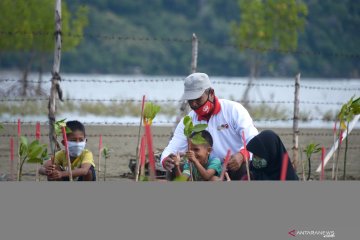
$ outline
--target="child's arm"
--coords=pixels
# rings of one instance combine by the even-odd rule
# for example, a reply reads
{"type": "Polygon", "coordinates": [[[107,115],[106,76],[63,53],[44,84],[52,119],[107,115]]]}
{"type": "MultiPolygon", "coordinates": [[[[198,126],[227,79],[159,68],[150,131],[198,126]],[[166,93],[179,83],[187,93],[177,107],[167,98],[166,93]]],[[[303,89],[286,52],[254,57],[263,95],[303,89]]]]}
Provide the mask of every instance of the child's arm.
{"type": "Polygon", "coordinates": [[[202,166],[198,160],[193,161],[194,164],[202,178],[206,181],[207,181],[211,180],[213,176],[215,176],[216,173],[214,169],[206,169],[202,166]]]}
{"type": "Polygon", "coordinates": [[[45,161],[43,165],[40,167],[38,171],[40,175],[45,175],[47,176],[51,174],[52,170],[54,170],[55,169],[53,165],[52,166],[52,161],[51,159],[46,161],[45,161]]]}
{"type": "Polygon", "coordinates": [[[190,162],[193,162],[199,173],[202,178],[206,181],[208,181],[212,179],[212,178],[216,173],[217,172],[213,169],[205,169],[198,160],[195,156],[194,152],[193,151],[189,151],[188,153],[187,151],[187,155],[190,162]]]}
{"type": "MultiPolygon", "coordinates": [[[[83,163],[80,168],[75,168],[77,169],[72,170],[72,176],[75,177],[83,176],[87,175],[91,166],[91,164],[89,163],[83,163]]],[[[53,174],[51,175],[51,179],[55,180],[60,179],[64,177],[69,177],[69,173],[68,171],[64,171],[54,170],[53,174]]]]}

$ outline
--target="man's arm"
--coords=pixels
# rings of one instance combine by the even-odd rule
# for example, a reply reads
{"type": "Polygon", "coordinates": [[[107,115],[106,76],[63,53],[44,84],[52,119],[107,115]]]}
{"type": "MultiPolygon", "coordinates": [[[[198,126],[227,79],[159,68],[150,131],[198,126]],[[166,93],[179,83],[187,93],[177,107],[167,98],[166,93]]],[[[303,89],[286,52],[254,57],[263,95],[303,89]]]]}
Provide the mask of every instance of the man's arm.
{"type": "Polygon", "coordinates": [[[185,152],[187,148],[187,140],[184,134],[184,130],[183,119],[181,119],[174,132],[174,134],[168,145],[164,150],[162,153],[161,158],[161,163],[163,167],[167,170],[171,170],[174,166],[173,160],[169,157],[179,152],[185,152]]]}

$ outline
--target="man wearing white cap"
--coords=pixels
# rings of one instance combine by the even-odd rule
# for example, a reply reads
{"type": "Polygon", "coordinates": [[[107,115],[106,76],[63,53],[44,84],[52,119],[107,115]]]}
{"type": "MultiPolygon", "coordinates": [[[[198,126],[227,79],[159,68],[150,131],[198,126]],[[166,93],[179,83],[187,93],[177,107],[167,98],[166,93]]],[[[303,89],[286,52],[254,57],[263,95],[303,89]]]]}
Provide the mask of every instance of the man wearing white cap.
{"type": "MultiPolygon", "coordinates": [[[[208,124],[207,130],[211,133],[214,142],[211,156],[219,158],[223,162],[229,148],[232,155],[227,167],[229,175],[232,180],[240,180],[244,172],[244,165],[242,165],[245,156],[250,157],[244,149],[242,137],[242,133],[244,130],[246,142],[249,142],[252,138],[258,134],[258,130],[254,126],[252,119],[246,109],[239,103],[232,101],[217,98],[213,89],[208,75],[204,73],[194,73],[185,78],[183,99],[187,100],[192,110],[188,115],[191,117],[194,125],[202,123],[208,124]]],[[[174,164],[173,159],[177,153],[182,153],[186,152],[188,143],[184,133],[184,125],[182,119],[177,126],[172,139],[162,153],[161,160],[162,165],[167,171],[172,171],[174,164]]]]}

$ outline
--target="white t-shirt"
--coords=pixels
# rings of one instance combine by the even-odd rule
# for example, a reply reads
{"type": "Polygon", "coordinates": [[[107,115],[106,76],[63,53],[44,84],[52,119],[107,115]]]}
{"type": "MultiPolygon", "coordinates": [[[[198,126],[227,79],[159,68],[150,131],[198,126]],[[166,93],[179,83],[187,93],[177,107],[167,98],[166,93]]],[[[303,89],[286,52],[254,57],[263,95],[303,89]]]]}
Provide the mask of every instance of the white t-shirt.
{"type": "MultiPolygon", "coordinates": [[[[205,120],[199,121],[196,113],[192,111],[188,114],[191,118],[194,125],[202,123],[208,123],[207,131],[212,135],[213,141],[213,150],[209,156],[219,158],[223,162],[229,148],[232,155],[238,152],[243,148],[242,131],[244,131],[247,144],[254,136],[258,135],[258,130],[256,129],[248,112],[240,103],[224,99],[218,99],[221,109],[216,115],[212,115],[208,122],[205,120]]],[[[184,134],[184,129],[183,118],[177,126],[172,139],[162,153],[161,157],[161,161],[172,153],[174,154],[183,152],[183,153],[187,151],[187,140],[184,134]]]]}

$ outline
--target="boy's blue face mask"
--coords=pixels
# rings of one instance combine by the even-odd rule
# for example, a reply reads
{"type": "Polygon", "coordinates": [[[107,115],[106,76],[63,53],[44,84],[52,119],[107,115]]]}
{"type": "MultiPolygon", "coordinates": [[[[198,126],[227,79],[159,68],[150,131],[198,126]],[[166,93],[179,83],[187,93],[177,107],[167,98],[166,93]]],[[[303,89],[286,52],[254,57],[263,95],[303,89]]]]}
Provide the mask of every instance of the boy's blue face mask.
{"type": "Polygon", "coordinates": [[[80,142],[68,141],[69,156],[70,155],[72,157],[76,157],[80,156],[84,149],[85,149],[86,141],[80,142]]]}

